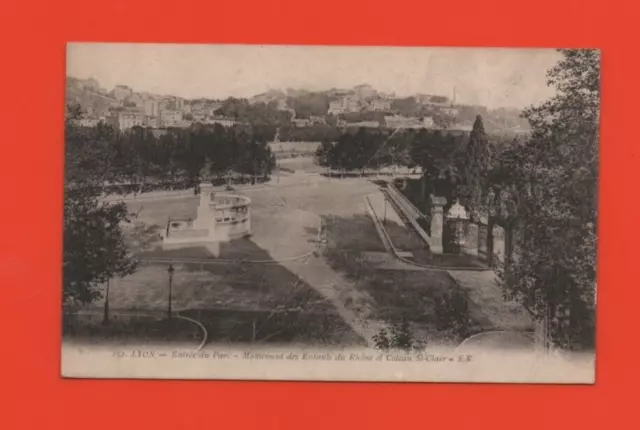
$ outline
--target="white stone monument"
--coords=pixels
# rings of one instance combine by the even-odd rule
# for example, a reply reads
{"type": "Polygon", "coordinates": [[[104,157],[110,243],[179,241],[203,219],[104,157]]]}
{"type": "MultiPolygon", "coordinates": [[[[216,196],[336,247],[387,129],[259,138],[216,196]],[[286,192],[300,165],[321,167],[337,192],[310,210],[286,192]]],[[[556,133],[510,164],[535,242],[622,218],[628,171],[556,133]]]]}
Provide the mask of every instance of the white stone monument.
{"type": "Polygon", "coordinates": [[[200,187],[200,198],[195,219],[185,218],[174,218],[169,220],[163,240],[163,248],[168,249],[184,248],[198,246],[203,246],[210,250],[215,256],[219,256],[220,243],[247,236],[251,234],[250,209],[251,200],[247,197],[234,194],[220,193],[214,193],[212,184],[202,183],[200,187]]]}

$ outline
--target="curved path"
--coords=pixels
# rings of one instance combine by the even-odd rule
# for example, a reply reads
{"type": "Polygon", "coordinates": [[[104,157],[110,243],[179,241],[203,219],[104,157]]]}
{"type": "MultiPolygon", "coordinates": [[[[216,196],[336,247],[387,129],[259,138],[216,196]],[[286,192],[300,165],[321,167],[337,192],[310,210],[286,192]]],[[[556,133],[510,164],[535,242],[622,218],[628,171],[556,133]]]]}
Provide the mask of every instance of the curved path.
{"type": "Polygon", "coordinates": [[[176,312],[174,317],[179,318],[188,321],[197,325],[203,332],[203,339],[195,350],[195,352],[201,350],[206,343],[208,337],[208,333],[204,325],[200,322],[194,319],[187,317],[183,316],[178,312],[176,312]]]}
{"type": "Polygon", "coordinates": [[[535,347],[533,333],[529,332],[523,332],[499,330],[478,333],[469,337],[459,344],[456,350],[479,349],[532,349],[535,347]]]}

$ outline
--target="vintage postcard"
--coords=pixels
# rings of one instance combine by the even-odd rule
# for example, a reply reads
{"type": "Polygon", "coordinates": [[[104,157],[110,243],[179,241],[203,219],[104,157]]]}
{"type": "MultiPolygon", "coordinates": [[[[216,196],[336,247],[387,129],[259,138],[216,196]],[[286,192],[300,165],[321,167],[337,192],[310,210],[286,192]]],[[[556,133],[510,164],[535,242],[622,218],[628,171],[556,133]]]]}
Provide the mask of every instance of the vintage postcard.
{"type": "Polygon", "coordinates": [[[594,383],[595,377],[596,256],[600,89],[600,52],[587,49],[443,48],[69,43],[67,47],[61,373],[66,378],[121,378],[550,383],[594,383]]]}

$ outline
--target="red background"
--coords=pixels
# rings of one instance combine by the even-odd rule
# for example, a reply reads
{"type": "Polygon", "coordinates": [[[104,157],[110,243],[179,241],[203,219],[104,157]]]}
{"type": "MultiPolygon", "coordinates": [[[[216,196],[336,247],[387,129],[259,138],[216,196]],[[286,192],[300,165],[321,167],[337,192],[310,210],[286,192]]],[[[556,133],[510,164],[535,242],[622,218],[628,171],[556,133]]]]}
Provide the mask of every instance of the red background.
{"type": "Polygon", "coordinates": [[[3,61],[0,70],[2,124],[0,166],[0,294],[0,397],[0,427],[12,429],[87,428],[95,429],[208,428],[367,428],[477,428],[600,428],[620,418],[628,422],[623,428],[636,428],[637,393],[633,386],[638,380],[636,327],[639,291],[634,253],[639,234],[633,223],[637,220],[637,117],[638,83],[637,52],[632,40],[640,22],[630,0],[627,5],[580,0],[523,2],[499,0],[440,2],[400,2],[325,0],[321,2],[283,1],[202,2],[124,1],[91,2],[87,1],[16,2],[3,1],[0,18],[3,61]],[[61,380],[59,373],[63,137],[65,45],[66,41],[120,41],[281,44],[321,44],[576,47],[602,48],[601,219],[600,227],[597,380],[596,386],[519,386],[500,385],[305,383],[61,380]]]}

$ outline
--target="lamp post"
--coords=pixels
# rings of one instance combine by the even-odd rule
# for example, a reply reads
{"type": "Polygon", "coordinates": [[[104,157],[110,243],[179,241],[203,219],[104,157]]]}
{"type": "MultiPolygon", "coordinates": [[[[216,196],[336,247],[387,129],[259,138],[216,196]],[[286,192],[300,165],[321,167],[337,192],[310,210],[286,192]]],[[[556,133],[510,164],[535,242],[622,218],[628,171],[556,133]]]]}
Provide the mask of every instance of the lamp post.
{"type": "Polygon", "coordinates": [[[168,319],[172,319],[172,280],[174,271],[174,267],[170,263],[169,266],[167,270],[169,277],[169,285],[168,306],[168,319]]]}
{"type": "Polygon", "coordinates": [[[107,279],[105,295],[104,311],[103,316],[103,325],[108,325],[109,323],[109,297],[110,279],[107,279]]]}

